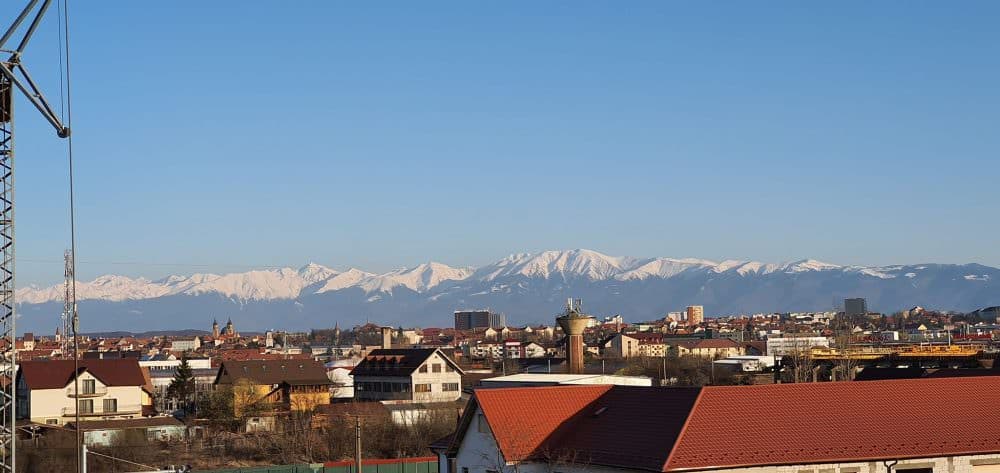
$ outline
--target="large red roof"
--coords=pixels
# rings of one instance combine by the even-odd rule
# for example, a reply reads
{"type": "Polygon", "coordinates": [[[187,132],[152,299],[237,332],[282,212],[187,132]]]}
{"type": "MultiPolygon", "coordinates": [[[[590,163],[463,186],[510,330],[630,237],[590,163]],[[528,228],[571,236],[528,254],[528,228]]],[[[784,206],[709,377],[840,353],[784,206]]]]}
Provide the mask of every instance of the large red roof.
{"type": "Polygon", "coordinates": [[[1000,410],[989,407],[1000,403],[1000,377],[892,380],[887,381],[787,384],[742,387],[734,386],[704,388],[691,417],[663,471],[717,467],[817,463],[944,456],[975,453],[1000,452],[1000,410]],[[733,448],[736,444],[750,448],[733,448]]]}
{"type": "Polygon", "coordinates": [[[612,386],[602,385],[586,385],[567,387],[502,388],[476,390],[475,397],[484,414],[501,450],[508,461],[522,461],[540,453],[544,443],[557,429],[609,390],[612,386]]]}
{"type": "Polygon", "coordinates": [[[746,386],[720,386],[700,388],[660,388],[621,386],[562,386],[476,390],[475,397],[507,462],[541,459],[546,455],[572,451],[576,460],[589,464],[660,472],[753,466],[851,462],[1000,452],[1000,411],[989,407],[1000,404],[1000,377],[956,378],[746,386]]]}
{"type": "MultiPolygon", "coordinates": [[[[24,361],[19,364],[19,375],[23,377],[29,389],[54,389],[66,387],[74,377],[74,360],[52,360],[50,361],[24,361]]],[[[145,381],[137,359],[129,358],[127,359],[88,359],[79,361],[80,369],[89,372],[107,386],[143,386],[145,381]]]]}

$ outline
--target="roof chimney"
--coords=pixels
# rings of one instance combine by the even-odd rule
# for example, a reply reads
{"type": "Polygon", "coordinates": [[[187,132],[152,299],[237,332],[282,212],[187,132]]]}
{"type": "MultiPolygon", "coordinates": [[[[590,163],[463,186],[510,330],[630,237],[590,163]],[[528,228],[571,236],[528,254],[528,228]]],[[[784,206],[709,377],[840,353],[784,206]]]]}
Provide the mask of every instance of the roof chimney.
{"type": "Polygon", "coordinates": [[[392,331],[393,331],[392,327],[381,327],[382,343],[382,349],[388,349],[392,348],[392,331]]]}

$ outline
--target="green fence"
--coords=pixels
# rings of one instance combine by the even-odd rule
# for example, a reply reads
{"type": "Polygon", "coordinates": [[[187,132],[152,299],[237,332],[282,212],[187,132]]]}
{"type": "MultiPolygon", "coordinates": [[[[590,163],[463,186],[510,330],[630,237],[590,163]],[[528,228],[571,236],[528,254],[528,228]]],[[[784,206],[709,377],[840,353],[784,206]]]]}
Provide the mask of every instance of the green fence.
{"type": "MultiPolygon", "coordinates": [[[[321,464],[306,464],[271,466],[238,468],[232,469],[206,470],[195,470],[199,473],[354,473],[355,469],[352,461],[344,461],[342,462],[328,462],[321,464]]],[[[362,461],[362,473],[438,473],[438,464],[437,459],[430,457],[418,458],[362,461]]]]}

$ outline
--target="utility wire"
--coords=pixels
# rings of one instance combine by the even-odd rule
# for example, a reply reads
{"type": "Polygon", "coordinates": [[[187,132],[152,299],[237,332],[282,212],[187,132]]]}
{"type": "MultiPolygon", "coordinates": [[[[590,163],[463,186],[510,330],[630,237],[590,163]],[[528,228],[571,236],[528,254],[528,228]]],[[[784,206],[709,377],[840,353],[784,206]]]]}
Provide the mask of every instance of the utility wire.
{"type": "Polygon", "coordinates": [[[159,470],[157,467],[143,464],[112,456],[92,451],[88,451],[89,454],[110,459],[116,461],[123,462],[129,464],[135,465],[143,468],[147,468],[151,470],[159,470]]]}
{"type": "MultiPolygon", "coordinates": [[[[68,156],[70,232],[70,249],[71,257],[70,266],[74,275],[76,271],[75,205],[74,190],[73,130],[72,122],[71,73],[68,0],[57,0],[57,4],[62,3],[60,11],[62,23],[62,44],[65,57],[65,114],[64,127],[69,130],[67,145],[68,156]]],[[[75,394],[79,395],[79,319],[77,310],[76,291],[76,280],[75,276],[71,280],[71,299],[75,373],[74,380],[75,394]]],[[[81,473],[86,470],[85,459],[83,455],[83,431],[80,424],[80,399],[77,395],[76,400],[75,418],[77,430],[77,471],[81,473]]],[[[60,79],[62,83],[62,74],[60,79]]]]}

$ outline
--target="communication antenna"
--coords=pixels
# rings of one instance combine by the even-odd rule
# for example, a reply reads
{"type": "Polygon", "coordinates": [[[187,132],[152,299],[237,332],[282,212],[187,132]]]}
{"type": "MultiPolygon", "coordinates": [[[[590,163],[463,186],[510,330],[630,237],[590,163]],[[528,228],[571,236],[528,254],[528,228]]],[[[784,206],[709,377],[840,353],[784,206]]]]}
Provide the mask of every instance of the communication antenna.
{"type": "Polygon", "coordinates": [[[75,286],[73,283],[75,279],[75,268],[72,251],[67,249],[64,253],[64,305],[61,317],[62,324],[60,346],[63,358],[66,358],[70,352],[72,345],[72,340],[71,333],[73,333],[72,323],[73,315],[76,313],[75,308],[76,301],[75,294],[75,286]]]}

